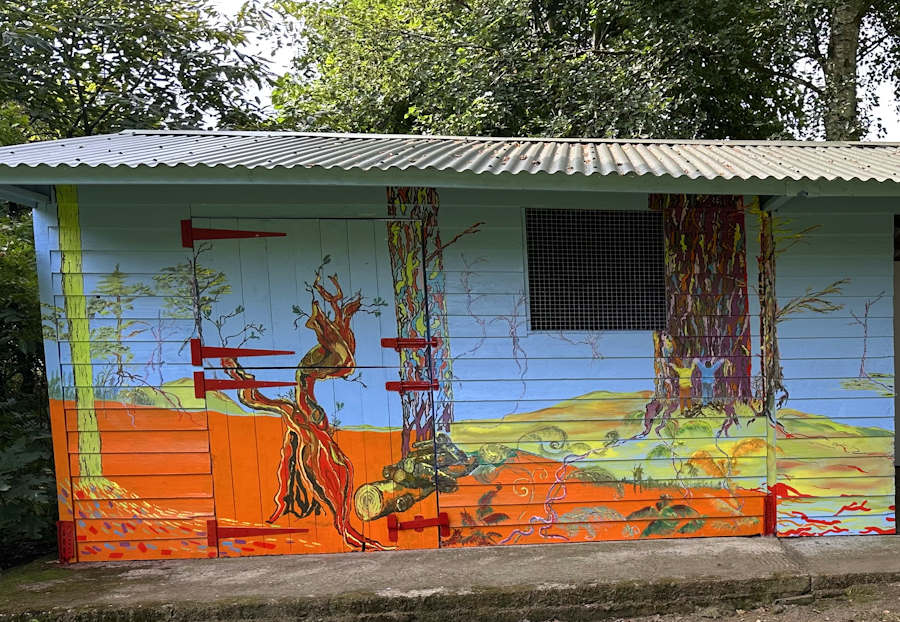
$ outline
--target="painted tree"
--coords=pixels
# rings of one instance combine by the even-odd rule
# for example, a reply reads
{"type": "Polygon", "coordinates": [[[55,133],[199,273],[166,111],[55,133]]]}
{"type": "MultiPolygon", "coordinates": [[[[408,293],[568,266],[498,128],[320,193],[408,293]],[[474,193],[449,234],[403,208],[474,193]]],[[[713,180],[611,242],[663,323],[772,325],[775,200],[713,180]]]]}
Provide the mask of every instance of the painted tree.
{"type": "Polygon", "coordinates": [[[722,433],[737,421],[736,404],[750,402],[752,398],[749,308],[743,202],[741,197],[704,195],[650,195],[650,207],[662,214],[664,225],[667,312],[666,329],[654,334],[655,394],[646,407],[643,434],[648,434],[653,427],[660,432],[676,411],[687,417],[706,406],[722,411],[725,416],[722,433]]]}
{"type": "MultiPolygon", "coordinates": [[[[203,254],[212,249],[210,243],[204,243],[195,247],[189,259],[183,263],[163,268],[153,277],[157,293],[164,297],[164,314],[170,319],[193,319],[195,336],[203,341],[203,320],[213,321],[212,314],[214,306],[221,298],[232,291],[225,273],[205,266],[200,261],[203,254]]],[[[184,337],[185,344],[190,339],[191,334],[184,337]]]]}
{"type": "Polygon", "coordinates": [[[135,302],[139,297],[151,295],[152,291],[142,283],[129,283],[128,276],[120,270],[120,265],[116,264],[115,269],[101,279],[94,291],[94,296],[87,304],[87,312],[91,319],[99,318],[110,319],[111,323],[91,329],[91,348],[94,359],[108,361],[113,365],[98,381],[102,387],[107,381],[119,385],[133,375],[126,371],[125,366],[133,360],[133,353],[126,342],[140,335],[148,329],[148,325],[143,321],[127,317],[133,311],[135,302]]]}
{"type": "Polygon", "coordinates": [[[78,448],[79,474],[84,477],[102,477],[101,439],[95,409],[93,360],[91,350],[91,332],[84,287],[82,249],[77,189],[73,186],[60,185],[56,187],[56,192],[59,226],[59,246],[61,250],[61,276],[65,322],[72,365],[75,390],[75,404],[78,414],[78,448]]]}
{"type": "Polygon", "coordinates": [[[797,245],[808,241],[808,236],[822,226],[816,225],[796,229],[791,219],[761,208],[753,208],[753,212],[759,216],[758,288],[760,303],[760,341],[761,363],[760,373],[761,385],[758,391],[760,406],[759,414],[764,416],[774,426],[778,426],[776,411],[788,401],[789,393],[785,385],[778,342],[778,325],[801,313],[812,313],[823,314],[841,310],[844,305],[834,301],[831,297],[840,296],[849,279],[839,279],[819,289],[811,287],[779,305],[776,293],[776,272],[777,258],[797,245]]]}
{"type": "MultiPolygon", "coordinates": [[[[305,326],[316,334],[317,343],[298,362],[293,397],[269,398],[256,388],[238,390],[238,400],[246,407],[254,411],[273,413],[281,417],[286,426],[282,450],[282,458],[277,470],[279,486],[275,498],[275,507],[267,521],[274,522],[288,513],[301,518],[326,510],[331,513],[334,526],[348,545],[357,548],[383,548],[381,544],[363,535],[350,523],[353,480],[353,465],[333,437],[334,429],[323,406],[318,402],[315,393],[316,383],[329,380],[346,379],[355,371],[356,338],[351,326],[352,318],[364,307],[361,293],[345,296],[336,275],[328,277],[330,289],[323,283],[320,269],[310,287],[312,300],[305,326]]],[[[238,381],[254,380],[255,376],[244,368],[236,358],[222,358],[221,363],[228,377],[238,381]]]]}
{"type": "Polygon", "coordinates": [[[401,395],[403,414],[402,448],[405,457],[417,442],[433,438],[435,432],[448,432],[453,418],[453,375],[446,302],[443,250],[464,235],[477,232],[480,223],[476,223],[454,237],[447,244],[442,243],[438,222],[439,200],[435,188],[387,187],[388,217],[400,219],[388,222],[388,243],[394,284],[398,337],[436,339],[437,345],[426,348],[400,350],[401,376],[404,380],[422,380],[430,377],[438,382],[438,390],[434,392],[408,392],[401,395]]]}

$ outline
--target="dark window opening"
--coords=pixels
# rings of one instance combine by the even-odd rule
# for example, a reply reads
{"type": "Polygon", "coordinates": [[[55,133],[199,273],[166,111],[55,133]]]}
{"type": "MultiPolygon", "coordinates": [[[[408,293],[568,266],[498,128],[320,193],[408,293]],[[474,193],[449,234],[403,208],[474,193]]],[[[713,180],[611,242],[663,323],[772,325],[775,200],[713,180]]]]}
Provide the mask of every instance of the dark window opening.
{"type": "Polygon", "coordinates": [[[532,331],[583,330],[663,330],[666,323],[663,217],[657,212],[608,211],[557,209],[526,209],[526,225],[530,326],[532,331]]]}

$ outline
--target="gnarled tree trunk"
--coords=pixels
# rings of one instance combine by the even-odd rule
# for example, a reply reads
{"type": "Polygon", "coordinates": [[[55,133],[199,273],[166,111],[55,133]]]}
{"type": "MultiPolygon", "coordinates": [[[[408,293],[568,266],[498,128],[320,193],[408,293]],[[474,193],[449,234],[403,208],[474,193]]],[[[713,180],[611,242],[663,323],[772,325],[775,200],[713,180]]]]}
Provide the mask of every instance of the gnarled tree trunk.
{"type": "Polygon", "coordinates": [[[655,427],[658,433],[676,412],[684,417],[707,405],[722,411],[725,415],[724,432],[737,421],[736,403],[750,403],[752,398],[749,305],[747,290],[746,244],[742,198],[732,196],[674,195],[650,195],[650,208],[662,212],[664,223],[667,312],[667,330],[654,333],[656,382],[655,395],[646,408],[644,435],[655,427]]]}
{"type": "MultiPolygon", "coordinates": [[[[358,547],[384,548],[381,544],[364,536],[350,523],[353,465],[332,436],[332,430],[325,411],[317,401],[314,390],[317,381],[349,377],[355,370],[355,336],[350,325],[352,318],[362,307],[361,294],[345,298],[336,276],[328,277],[335,291],[328,292],[317,273],[313,286],[314,296],[309,317],[305,326],[315,332],[318,343],[305,354],[297,367],[294,400],[268,398],[255,388],[238,390],[238,399],[247,408],[279,414],[287,426],[282,451],[282,459],[277,471],[279,486],[275,499],[275,509],[267,521],[274,522],[288,512],[302,518],[325,509],[331,512],[334,526],[349,546],[358,547]]],[[[220,360],[226,373],[235,380],[253,380],[254,376],[243,368],[236,359],[224,358],[220,360]]]]}

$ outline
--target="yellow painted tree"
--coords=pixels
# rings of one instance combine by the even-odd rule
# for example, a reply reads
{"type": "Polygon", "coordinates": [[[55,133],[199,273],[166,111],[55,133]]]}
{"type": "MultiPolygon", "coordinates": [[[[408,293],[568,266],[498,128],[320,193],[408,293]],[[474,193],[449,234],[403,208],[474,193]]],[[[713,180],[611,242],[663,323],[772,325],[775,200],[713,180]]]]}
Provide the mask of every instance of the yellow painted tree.
{"type": "Polygon", "coordinates": [[[90,342],[91,336],[84,289],[82,251],[77,190],[75,186],[61,185],[56,188],[59,224],[59,245],[61,252],[61,275],[65,318],[73,368],[76,407],[78,414],[78,446],[80,475],[84,477],[102,477],[101,442],[94,402],[93,371],[90,342]]]}

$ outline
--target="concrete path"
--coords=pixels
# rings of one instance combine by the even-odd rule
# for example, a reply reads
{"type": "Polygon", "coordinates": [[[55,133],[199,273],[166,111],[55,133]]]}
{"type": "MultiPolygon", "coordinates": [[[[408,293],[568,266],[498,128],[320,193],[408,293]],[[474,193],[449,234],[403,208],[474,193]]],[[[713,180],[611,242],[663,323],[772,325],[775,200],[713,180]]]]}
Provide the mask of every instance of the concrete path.
{"type": "Polygon", "coordinates": [[[685,611],[710,605],[749,608],[781,599],[805,599],[860,583],[900,581],[900,535],[781,540],[770,538],[689,539],[302,556],[254,557],[235,559],[81,564],[66,566],[39,561],[0,575],[0,620],[363,620],[595,620],[619,616],[685,611]]]}

